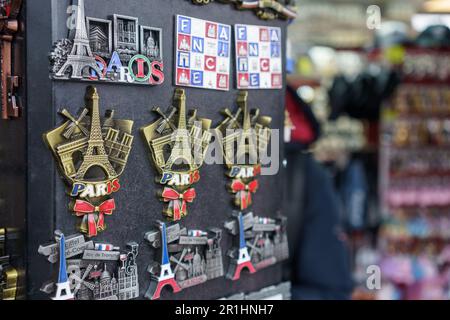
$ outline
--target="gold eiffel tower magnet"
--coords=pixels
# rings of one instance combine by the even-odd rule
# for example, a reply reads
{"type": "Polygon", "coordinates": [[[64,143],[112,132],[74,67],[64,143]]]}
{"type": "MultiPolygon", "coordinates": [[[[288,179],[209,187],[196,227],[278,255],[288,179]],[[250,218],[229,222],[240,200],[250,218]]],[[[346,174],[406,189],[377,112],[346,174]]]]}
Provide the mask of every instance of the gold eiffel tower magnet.
{"type": "Polygon", "coordinates": [[[69,187],[69,193],[75,200],[70,206],[77,216],[82,217],[80,229],[90,236],[96,236],[97,232],[105,229],[104,215],[111,215],[115,207],[114,199],[110,197],[113,193],[119,191],[120,187],[119,179],[125,168],[132,148],[133,140],[132,132],[133,120],[119,120],[114,118],[114,111],[108,109],[103,120],[100,116],[100,97],[95,87],[89,86],[86,91],[86,105],[77,117],[64,108],[60,113],[66,120],[62,125],[51,131],[46,133],[43,137],[58,164],[58,168],[69,187]]]}
{"type": "Polygon", "coordinates": [[[158,106],[152,110],[159,116],[158,120],[140,130],[150,151],[151,160],[160,175],[158,181],[164,187],[160,194],[161,200],[165,202],[164,214],[172,221],[177,221],[187,215],[187,204],[194,201],[196,194],[193,186],[200,178],[199,170],[203,164],[212,135],[209,131],[211,124],[211,120],[197,117],[197,110],[193,110],[188,116],[186,108],[186,95],[184,90],[176,88],[174,96],[174,106],[170,108],[166,114],[158,106]]]}

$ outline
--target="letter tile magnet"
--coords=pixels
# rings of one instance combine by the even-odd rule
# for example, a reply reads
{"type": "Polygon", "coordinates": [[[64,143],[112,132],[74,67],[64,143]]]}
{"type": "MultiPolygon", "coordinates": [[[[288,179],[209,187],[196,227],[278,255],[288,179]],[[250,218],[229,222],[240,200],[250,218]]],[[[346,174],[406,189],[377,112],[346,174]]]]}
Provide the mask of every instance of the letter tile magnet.
{"type": "Polygon", "coordinates": [[[165,187],[158,193],[165,206],[163,212],[169,221],[179,221],[188,214],[188,203],[192,203],[196,197],[196,191],[192,186],[200,180],[199,170],[203,163],[212,135],[209,131],[211,124],[211,120],[198,117],[196,109],[187,116],[186,105],[186,95],[183,89],[175,89],[174,104],[166,113],[156,106],[152,111],[159,115],[159,119],[148,126],[141,129],[146,145],[150,148],[151,159],[160,176],[157,181],[165,187]]]}
{"type": "Polygon", "coordinates": [[[196,230],[188,230],[177,224],[168,225],[162,222],[158,222],[157,229],[150,231],[145,234],[145,240],[149,242],[152,248],[159,250],[159,261],[155,261],[149,265],[148,271],[151,275],[151,281],[145,297],[151,300],[160,299],[162,289],[167,286],[171,287],[175,294],[187,288],[201,284],[209,280],[224,276],[222,257],[222,252],[220,244],[222,236],[222,229],[212,228],[208,231],[196,230]]]}
{"type": "Polygon", "coordinates": [[[60,113],[66,120],[61,126],[43,135],[45,142],[51,150],[65,181],[70,189],[69,194],[73,199],[70,208],[80,220],[80,231],[91,237],[97,236],[97,233],[106,230],[105,216],[112,215],[117,206],[111,195],[121,188],[119,178],[125,169],[134,139],[132,134],[133,121],[115,119],[113,110],[107,110],[104,120],[100,118],[99,95],[95,87],[89,86],[86,93],[86,106],[77,117],[64,108],[60,113]]]}
{"type": "Polygon", "coordinates": [[[60,231],[55,231],[55,242],[47,245],[40,245],[38,253],[45,256],[50,263],[59,265],[57,280],[47,282],[41,287],[41,291],[52,296],[52,300],[131,300],[139,297],[139,289],[138,272],[136,260],[138,253],[139,245],[135,242],[127,243],[127,250],[123,250],[110,244],[96,243],[90,240],[88,242],[82,234],[77,234],[67,237],[60,231]]]}
{"type": "Polygon", "coordinates": [[[86,18],[84,0],[78,0],[78,5],[71,7],[72,15],[68,22],[73,24],[70,34],[70,39],[63,39],[56,42],[52,51],[49,56],[51,65],[51,78],[58,80],[72,80],[97,81],[124,84],[159,85],[164,82],[164,68],[162,50],[162,29],[139,25],[138,18],[114,14],[111,20],[107,20],[90,17],[86,18]]]}
{"type": "Polygon", "coordinates": [[[286,227],[286,217],[281,217],[274,219],[254,216],[252,212],[245,215],[241,212],[234,214],[234,219],[225,222],[225,228],[229,233],[235,237],[240,247],[232,249],[229,253],[231,260],[227,275],[227,278],[231,280],[239,280],[241,275],[242,270],[247,269],[252,273],[268,267],[284,260],[288,259],[289,255],[286,227]]]}
{"type": "Polygon", "coordinates": [[[259,187],[259,182],[257,178],[261,172],[261,155],[266,154],[271,133],[269,127],[272,121],[271,117],[261,116],[259,109],[249,111],[248,106],[248,92],[244,91],[240,93],[237,101],[238,107],[237,111],[233,114],[228,108],[223,111],[226,118],[217,128],[223,138],[222,142],[224,158],[227,169],[227,176],[231,181],[228,186],[229,191],[234,197],[234,204],[241,210],[245,210],[251,206],[253,202],[253,196],[257,191],[259,187]]]}

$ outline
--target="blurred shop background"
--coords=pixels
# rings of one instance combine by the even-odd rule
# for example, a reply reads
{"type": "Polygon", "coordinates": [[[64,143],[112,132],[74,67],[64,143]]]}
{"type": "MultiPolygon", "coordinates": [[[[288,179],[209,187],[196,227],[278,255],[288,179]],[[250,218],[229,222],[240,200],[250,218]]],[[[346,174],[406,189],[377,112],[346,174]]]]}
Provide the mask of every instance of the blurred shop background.
{"type": "Polygon", "coordinates": [[[450,0],[388,0],[384,1],[298,0],[299,17],[290,24],[288,50],[288,84],[285,131],[286,145],[286,205],[291,229],[293,297],[297,299],[450,299],[450,28],[450,0]]]}

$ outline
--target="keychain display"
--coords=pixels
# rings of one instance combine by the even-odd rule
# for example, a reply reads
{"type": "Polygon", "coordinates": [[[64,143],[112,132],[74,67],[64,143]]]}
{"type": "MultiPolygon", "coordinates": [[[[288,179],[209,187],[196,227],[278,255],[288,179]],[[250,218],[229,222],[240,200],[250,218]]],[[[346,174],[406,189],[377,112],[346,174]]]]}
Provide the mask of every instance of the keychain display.
{"type": "Polygon", "coordinates": [[[60,40],[54,44],[54,48],[50,55],[51,69],[51,78],[61,80],[73,80],[96,81],[124,84],[161,85],[164,81],[164,66],[162,58],[162,29],[139,25],[138,18],[115,14],[112,21],[85,16],[84,0],[78,0],[78,5],[76,11],[76,25],[73,38],[60,40]]]}
{"type": "Polygon", "coordinates": [[[227,91],[229,90],[230,73],[231,41],[231,26],[214,22],[178,15],[176,28],[176,63],[175,84],[178,86],[184,86],[227,91]]]}
{"type": "MultiPolygon", "coordinates": [[[[293,19],[297,18],[297,12],[293,6],[294,2],[293,0],[217,0],[217,2],[234,4],[238,10],[254,10],[256,14],[259,18],[263,20],[284,19],[293,19]]],[[[197,5],[207,5],[215,0],[188,0],[197,5]]]]}
{"type": "Polygon", "coordinates": [[[167,286],[171,287],[174,293],[177,293],[184,289],[201,284],[209,280],[224,276],[222,257],[222,252],[220,244],[222,233],[221,229],[213,228],[208,231],[196,230],[188,230],[182,227],[178,224],[167,225],[162,222],[158,222],[158,229],[146,233],[145,238],[154,249],[159,249],[161,258],[160,262],[155,261],[149,266],[148,270],[151,274],[151,280],[149,288],[145,296],[151,300],[160,299],[162,289],[167,286]]]}
{"type": "Polygon", "coordinates": [[[128,300],[137,298],[139,294],[138,270],[136,262],[139,246],[135,241],[128,243],[126,251],[121,251],[119,247],[108,244],[86,241],[84,236],[80,234],[74,235],[66,238],[62,232],[56,230],[55,235],[56,243],[40,246],[38,252],[54,264],[59,263],[57,282],[50,281],[44,284],[40,291],[53,295],[52,300],[128,300]]]}
{"type": "Polygon", "coordinates": [[[260,26],[237,24],[235,27],[235,45],[236,53],[237,89],[281,89],[283,86],[282,35],[281,28],[276,27],[260,26]]]}
{"type": "Polygon", "coordinates": [[[146,145],[150,148],[151,159],[160,176],[157,181],[164,187],[159,194],[162,201],[166,204],[163,211],[166,218],[172,221],[179,221],[188,214],[188,203],[192,203],[196,197],[196,191],[192,186],[200,180],[200,169],[203,163],[212,135],[209,131],[211,124],[211,120],[198,117],[196,109],[188,115],[186,108],[186,95],[184,90],[176,88],[173,107],[169,109],[167,114],[157,106],[152,110],[160,116],[157,121],[141,129],[146,145]]]}
{"type": "Polygon", "coordinates": [[[382,297],[411,300],[422,299],[448,299],[448,269],[442,256],[450,239],[448,209],[450,202],[450,181],[448,161],[450,157],[449,146],[450,118],[448,80],[448,58],[444,52],[408,48],[405,53],[405,62],[403,66],[403,81],[392,100],[383,110],[380,189],[382,193],[382,205],[387,215],[381,230],[381,242],[382,256],[378,263],[383,271],[383,290],[378,294],[382,297]]]}
{"type": "Polygon", "coordinates": [[[234,215],[234,219],[226,222],[225,229],[238,240],[239,247],[233,249],[228,253],[231,260],[230,266],[228,270],[227,278],[231,280],[239,280],[242,270],[248,269],[250,273],[254,273],[259,270],[266,268],[289,258],[289,253],[286,229],[286,218],[282,217],[275,219],[254,216],[252,212],[244,215],[240,212],[234,215]]]}
{"type": "Polygon", "coordinates": [[[113,110],[108,110],[102,123],[100,116],[99,95],[95,87],[89,86],[86,92],[86,106],[81,112],[79,116],[73,116],[67,109],[61,110],[61,115],[67,119],[62,125],[44,135],[44,140],[52,152],[62,175],[69,188],[69,194],[74,200],[70,207],[77,217],[81,217],[80,231],[92,238],[106,229],[105,216],[112,215],[116,208],[116,204],[111,195],[119,191],[121,186],[119,178],[125,169],[133,142],[132,130],[133,121],[115,119],[113,110]]]}
{"type": "Polygon", "coordinates": [[[222,133],[223,139],[223,151],[226,165],[228,170],[227,175],[231,181],[229,185],[229,190],[234,196],[234,203],[240,210],[244,210],[250,207],[253,202],[253,196],[257,191],[259,187],[259,182],[257,178],[261,172],[260,155],[266,154],[270,137],[270,126],[272,118],[260,115],[259,109],[250,111],[248,107],[248,92],[243,91],[239,93],[237,101],[238,109],[234,115],[228,108],[223,111],[226,118],[216,129],[222,133]]]}

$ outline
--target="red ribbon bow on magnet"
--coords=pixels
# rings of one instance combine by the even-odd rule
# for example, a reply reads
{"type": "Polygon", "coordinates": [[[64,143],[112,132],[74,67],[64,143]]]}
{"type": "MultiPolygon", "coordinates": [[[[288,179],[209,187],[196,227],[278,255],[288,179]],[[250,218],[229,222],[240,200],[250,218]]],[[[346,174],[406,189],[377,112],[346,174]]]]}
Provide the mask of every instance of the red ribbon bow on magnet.
{"type": "Polygon", "coordinates": [[[116,208],[114,199],[109,199],[101,204],[100,206],[95,206],[90,203],[86,201],[80,200],[76,200],[73,211],[75,211],[77,217],[82,217],[87,216],[88,234],[89,237],[97,236],[98,230],[102,230],[105,228],[104,215],[111,215],[116,208]],[[96,213],[98,213],[98,221],[96,221],[96,213]]]}
{"type": "Polygon", "coordinates": [[[240,204],[241,210],[247,209],[252,203],[252,194],[256,192],[259,187],[259,183],[258,180],[254,180],[250,183],[246,184],[240,180],[234,180],[231,185],[232,192],[237,194],[236,195],[236,199],[239,206],[240,204]]]}
{"type": "Polygon", "coordinates": [[[194,188],[189,189],[183,193],[180,193],[173,189],[169,188],[164,188],[162,194],[162,198],[163,196],[165,202],[170,202],[169,206],[173,206],[173,220],[178,222],[181,218],[187,214],[187,203],[192,203],[196,197],[196,192],[194,188]]]}

